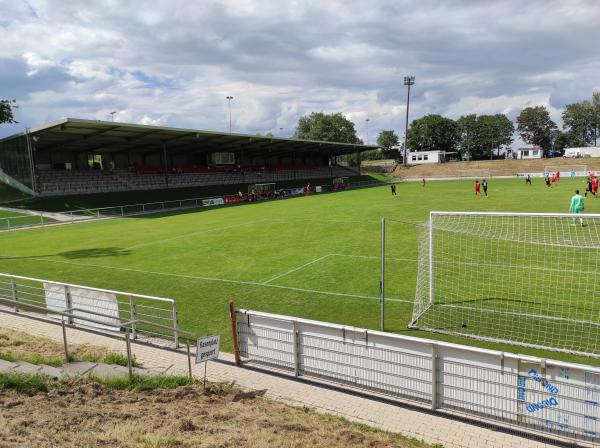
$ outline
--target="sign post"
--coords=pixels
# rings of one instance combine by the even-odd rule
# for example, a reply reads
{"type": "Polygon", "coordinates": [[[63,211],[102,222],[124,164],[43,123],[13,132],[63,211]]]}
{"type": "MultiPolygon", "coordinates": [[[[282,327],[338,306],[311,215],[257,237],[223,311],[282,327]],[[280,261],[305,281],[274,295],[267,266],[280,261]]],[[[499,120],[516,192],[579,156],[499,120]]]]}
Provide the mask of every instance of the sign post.
{"type": "Polygon", "coordinates": [[[220,347],[220,335],[207,336],[209,337],[199,338],[197,341],[197,347],[195,364],[204,362],[204,379],[203,383],[204,391],[206,388],[206,383],[207,361],[213,359],[217,359],[219,355],[220,347]]]}

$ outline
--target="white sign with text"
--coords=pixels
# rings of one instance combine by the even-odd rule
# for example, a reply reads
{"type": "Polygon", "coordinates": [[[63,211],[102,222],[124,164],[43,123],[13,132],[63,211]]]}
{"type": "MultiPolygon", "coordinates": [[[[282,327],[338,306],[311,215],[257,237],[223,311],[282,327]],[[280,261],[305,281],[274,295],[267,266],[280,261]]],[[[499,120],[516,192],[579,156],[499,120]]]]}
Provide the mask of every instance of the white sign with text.
{"type": "Polygon", "coordinates": [[[198,339],[197,344],[196,360],[196,364],[208,361],[209,360],[218,358],[220,347],[220,335],[214,335],[198,339]]]}

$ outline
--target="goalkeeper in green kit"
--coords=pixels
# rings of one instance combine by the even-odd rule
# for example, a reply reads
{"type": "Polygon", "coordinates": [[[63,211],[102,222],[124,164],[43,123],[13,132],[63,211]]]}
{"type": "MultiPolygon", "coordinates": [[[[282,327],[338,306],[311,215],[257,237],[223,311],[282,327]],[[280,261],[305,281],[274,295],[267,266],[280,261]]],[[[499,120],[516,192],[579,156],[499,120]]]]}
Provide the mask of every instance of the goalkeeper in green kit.
{"type": "MultiPolygon", "coordinates": [[[[579,190],[576,190],[574,196],[572,196],[570,206],[570,213],[577,214],[581,214],[584,209],[584,197],[579,194],[579,190]]],[[[582,227],[584,224],[582,218],[578,218],[582,227]]],[[[576,218],[574,218],[572,225],[576,225],[576,218]]]]}

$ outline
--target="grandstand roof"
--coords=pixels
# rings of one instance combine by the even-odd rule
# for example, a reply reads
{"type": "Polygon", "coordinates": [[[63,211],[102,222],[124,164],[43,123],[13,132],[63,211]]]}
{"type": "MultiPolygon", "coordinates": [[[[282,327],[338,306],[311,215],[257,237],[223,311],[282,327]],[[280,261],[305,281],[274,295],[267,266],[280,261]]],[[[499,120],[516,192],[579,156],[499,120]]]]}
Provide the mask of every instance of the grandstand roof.
{"type": "MultiPolygon", "coordinates": [[[[190,129],[71,118],[66,118],[28,130],[34,138],[37,151],[56,150],[74,152],[117,152],[121,151],[148,152],[162,151],[164,144],[169,153],[192,151],[197,152],[243,152],[249,155],[271,154],[275,152],[318,152],[333,155],[347,154],[378,148],[376,146],[305,140],[190,129]]],[[[26,134],[24,132],[7,138],[12,138],[26,134]]]]}

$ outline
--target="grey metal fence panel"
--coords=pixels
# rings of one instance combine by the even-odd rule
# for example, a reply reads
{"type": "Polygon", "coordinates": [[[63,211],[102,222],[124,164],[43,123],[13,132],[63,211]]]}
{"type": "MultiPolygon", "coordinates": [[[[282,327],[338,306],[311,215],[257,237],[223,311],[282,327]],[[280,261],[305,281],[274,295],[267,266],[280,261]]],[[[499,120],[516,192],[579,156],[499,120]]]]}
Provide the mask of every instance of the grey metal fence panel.
{"type": "Polygon", "coordinates": [[[65,312],[72,314],[69,323],[78,326],[119,332],[124,323],[135,320],[140,322],[133,325],[133,338],[140,338],[170,340],[177,346],[180,332],[175,301],[171,299],[69,284],[59,282],[0,273],[0,299],[4,299],[0,305],[8,305],[18,312],[20,303],[31,305],[38,308],[26,310],[48,318],[53,319],[52,311],[65,312]]]}
{"type": "Polygon", "coordinates": [[[461,413],[476,418],[484,418],[515,427],[532,430],[565,439],[600,443],[600,368],[472,347],[278,315],[238,309],[236,313],[239,350],[243,361],[282,370],[294,375],[314,378],[372,392],[414,401],[432,408],[461,413]]]}

